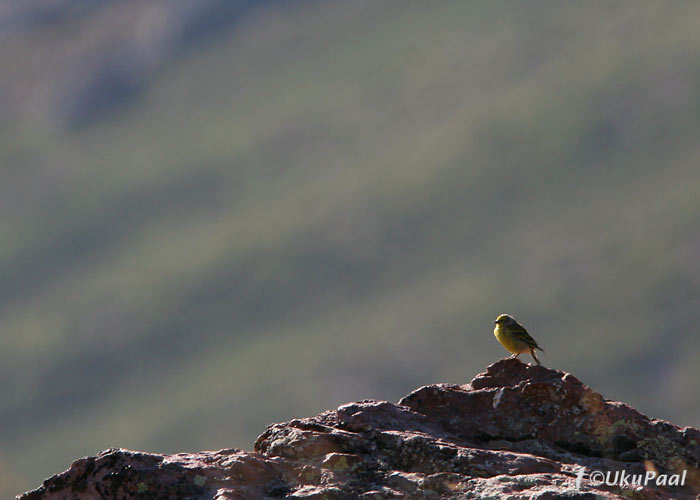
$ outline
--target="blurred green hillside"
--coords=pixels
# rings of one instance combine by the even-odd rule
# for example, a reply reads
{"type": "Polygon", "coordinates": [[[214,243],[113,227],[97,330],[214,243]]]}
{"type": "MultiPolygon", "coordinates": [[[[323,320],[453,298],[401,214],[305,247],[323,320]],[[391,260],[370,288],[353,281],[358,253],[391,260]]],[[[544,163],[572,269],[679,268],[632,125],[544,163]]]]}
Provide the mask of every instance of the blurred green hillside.
{"type": "Polygon", "coordinates": [[[543,364],[572,372],[608,398],[625,401],[645,413],[681,425],[700,426],[700,328],[695,320],[700,292],[700,4],[644,2],[305,2],[248,6],[204,37],[170,35],[152,40],[146,37],[193,14],[187,8],[131,31],[133,19],[146,19],[147,3],[129,2],[114,16],[115,2],[103,2],[88,17],[52,18],[20,31],[3,28],[0,136],[0,382],[0,492],[5,497],[35,486],[79,457],[113,446],[163,452],[239,447],[248,449],[267,423],[315,414],[350,400],[373,398],[395,401],[419,385],[438,382],[463,383],[506,353],[492,337],[492,320],[500,313],[513,313],[544,347],[543,364]],[[115,91],[114,74],[124,80],[115,91]]]}

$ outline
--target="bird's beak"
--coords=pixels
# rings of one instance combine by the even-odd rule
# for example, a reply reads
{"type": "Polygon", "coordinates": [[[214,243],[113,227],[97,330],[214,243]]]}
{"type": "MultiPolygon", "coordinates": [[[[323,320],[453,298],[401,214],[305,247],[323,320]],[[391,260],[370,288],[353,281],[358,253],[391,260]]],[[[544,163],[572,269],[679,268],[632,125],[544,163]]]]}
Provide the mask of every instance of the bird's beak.
{"type": "Polygon", "coordinates": [[[498,320],[494,320],[494,322],[492,323],[497,324],[498,322],[498,320]]]}

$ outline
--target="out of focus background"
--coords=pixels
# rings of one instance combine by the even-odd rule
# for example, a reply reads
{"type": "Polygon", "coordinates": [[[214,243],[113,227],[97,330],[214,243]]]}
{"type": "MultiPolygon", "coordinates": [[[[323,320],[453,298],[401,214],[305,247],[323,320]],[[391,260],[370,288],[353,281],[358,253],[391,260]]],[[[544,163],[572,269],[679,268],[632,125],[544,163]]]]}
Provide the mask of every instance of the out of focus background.
{"type": "Polygon", "coordinates": [[[421,385],[440,382],[464,383],[506,353],[492,336],[492,320],[500,313],[514,314],[544,347],[543,364],[571,372],[604,395],[680,425],[700,426],[700,100],[700,4],[693,2],[470,2],[154,0],[150,1],[25,0],[0,4],[0,495],[4,498],[40,485],[43,478],[66,469],[72,460],[113,446],[165,453],[234,447],[249,449],[268,423],[314,414],[352,400],[372,398],[394,401],[421,385]]]}

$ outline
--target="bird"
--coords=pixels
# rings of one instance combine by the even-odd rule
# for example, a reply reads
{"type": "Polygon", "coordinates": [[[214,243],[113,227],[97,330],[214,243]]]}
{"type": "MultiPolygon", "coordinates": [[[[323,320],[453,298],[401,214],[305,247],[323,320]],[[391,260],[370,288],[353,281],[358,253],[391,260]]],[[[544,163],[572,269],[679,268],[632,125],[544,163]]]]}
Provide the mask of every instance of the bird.
{"type": "Polygon", "coordinates": [[[500,314],[495,321],[494,335],[501,345],[513,355],[509,358],[517,358],[519,354],[525,353],[529,353],[538,365],[542,365],[536,355],[535,350],[538,349],[544,351],[530,335],[526,329],[511,316],[507,314],[500,314]]]}

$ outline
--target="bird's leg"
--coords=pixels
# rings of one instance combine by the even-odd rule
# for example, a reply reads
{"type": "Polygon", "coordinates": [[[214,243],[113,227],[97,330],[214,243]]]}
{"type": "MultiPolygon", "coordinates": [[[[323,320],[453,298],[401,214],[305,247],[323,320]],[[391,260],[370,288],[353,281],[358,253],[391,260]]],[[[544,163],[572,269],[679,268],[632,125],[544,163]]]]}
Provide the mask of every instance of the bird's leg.
{"type": "Polygon", "coordinates": [[[514,353],[516,354],[512,354],[508,359],[517,359],[517,358],[520,353],[514,353]]]}

